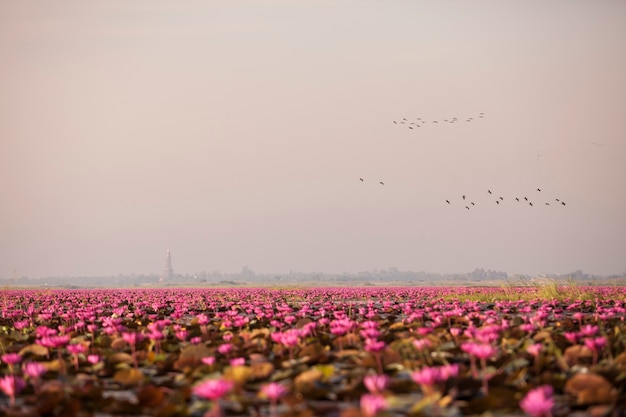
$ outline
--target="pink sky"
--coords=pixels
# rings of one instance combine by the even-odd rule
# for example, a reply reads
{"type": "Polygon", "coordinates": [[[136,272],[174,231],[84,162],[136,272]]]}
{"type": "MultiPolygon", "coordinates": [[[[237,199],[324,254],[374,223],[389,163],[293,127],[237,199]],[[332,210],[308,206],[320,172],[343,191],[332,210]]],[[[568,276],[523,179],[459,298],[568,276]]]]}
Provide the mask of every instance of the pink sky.
{"type": "Polygon", "coordinates": [[[626,271],[626,173],[623,113],[626,108],[626,2],[611,1],[500,2],[370,1],[188,1],[60,1],[0,1],[0,192],[0,278],[13,276],[94,275],[161,272],[165,250],[171,248],[176,272],[214,271],[235,272],[246,266],[258,272],[316,271],[351,272],[390,267],[437,272],[463,272],[479,267],[518,273],[566,273],[580,268],[591,273],[612,274],[626,271]],[[412,131],[392,124],[404,118],[441,121],[412,131]],[[515,204],[514,197],[530,196],[536,207],[515,204]],[[506,199],[498,206],[487,189],[506,199]],[[466,210],[463,194],[477,204],[466,210]],[[454,116],[461,121],[452,125],[441,122],[454,116]],[[484,111],[485,119],[464,122],[484,111]],[[567,202],[565,207],[553,204],[556,197],[567,202]]]}

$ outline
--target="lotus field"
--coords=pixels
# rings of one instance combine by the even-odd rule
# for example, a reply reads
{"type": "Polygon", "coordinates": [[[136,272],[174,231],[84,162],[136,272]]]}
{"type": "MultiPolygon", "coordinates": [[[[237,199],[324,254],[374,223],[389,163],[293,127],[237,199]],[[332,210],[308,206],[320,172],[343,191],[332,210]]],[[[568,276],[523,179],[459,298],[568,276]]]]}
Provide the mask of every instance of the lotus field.
{"type": "Polygon", "coordinates": [[[336,416],[340,417],[480,415],[490,411],[493,416],[582,416],[623,415],[626,411],[626,326],[626,290],[622,288],[588,287],[571,296],[542,297],[537,288],[525,287],[507,291],[497,288],[365,288],[321,289],[134,289],[112,290],[4,290],[0,323],[0,416],[111,416],[118,415],[177,416],[336,416]]]}

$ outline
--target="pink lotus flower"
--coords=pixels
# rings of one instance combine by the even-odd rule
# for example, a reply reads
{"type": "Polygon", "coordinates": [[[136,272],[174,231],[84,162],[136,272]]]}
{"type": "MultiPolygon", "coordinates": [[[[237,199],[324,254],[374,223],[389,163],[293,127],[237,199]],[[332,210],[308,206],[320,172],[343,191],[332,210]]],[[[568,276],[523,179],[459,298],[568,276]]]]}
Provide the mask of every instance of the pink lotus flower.
{"type": "Polygon", "coordinates": [[[45,336],[38,340],[37,343],[45,347],[54,348],[59,348],[64,346],[69,343],[70,337],[67,335],[59,336],[54,335],[50,336],[45,336]]]}
{"type": "Polygon", "coordinates": [[[586,337],[590,337],[595,335],[599,331],[599,327],[598,326],[588,325],[590,324],[583,326],[579,333],[581,336],[586,337]]]}
{"type": "Polygon", "coordinates": [[[85,346],[81,344],[71,344],[67,346],[67,350],[72,354],[76,355],[82,353],[84,353],[86,350],[85,346]]]}
{"type": "Polygon", "coordinates": [[[526,351],[533,356],[536,357],[539,355],[542,349],[543,345],[540,343],[535,343],[537,344],[532,344],[527,347],[526,351]]]}
{"type": "Polygon", "coordinates": [[[233,347],[233,345],[229,343],[227,343],[220,345],[217,349],[219,353],[223,355],[226,355],[232,351],[233,347]]]}
{"type": "Polygon", "coordinates": [[[13,407],[15,406],[15,396],[25,387],[25,383],[20,377],[12,375],[8,375],[0,379],[0,388],[6,395],[10,397],[10,406],[13,407]]]}
{"type": "Polygon", "coordinates": [[[200,314],[196,316],[196,317],[198,321],[198,324],[203,326],[209,323],[209,317],[204,314],[200,314]]]}
{"type": "Polygon", "coordinates": [[[28,362],[22,365],[23,374],[32,379],[37,379],[41,377],[48,369],[43,365],[38,362],[28,362]]]}
{"type": "Polygon", "coordinates": [[[24,375],[28,378],[36,393],[38,393],[40,380],[41,376],[47,371],[47,368],[43,365],[37,362],[27,362],[22,365],[22,370],[24,375]]]}
{"type": "Polygon", "coordinates": [[[365,386],[369,391],[370,393],[375,394],[381,394],[385,389],[389,380],[389,378],[385,375],[367,375],[363,381],[365,386]]]}
{"type": "Polygon", "coordinates": [[[264,395],[271,400],[275,401],[287,393],[287,389],[281,384],[275,382],[271,382],[262,386],[260,392],[264,395]]]}
{"type": "Polygon", "coordinates": [[[22,360],[22,356],[17,353],[9,353],[5,354],[0,357],[1,361],[7,364],[11,370],[12,373],[13,365],[19,364],[22,360]]]}
{"type": "Polygon", "coordinates": [[[87,356],[87,361],[92,365],[94,365],[100,362],[100,356],[96,354],[92,354],[87,356]]]}
{"type": "Polygon", "coordinates": [[[565,337],[570,343],[575,344],[578,342],[578,337],[579,339],[578,333],[574,332],[564,332],[564,335],[565,337]]]}
{"type": "Polygon", "coordinates": [[[431,347],[432,344],[429,339],[417,339],[413,340],[413,342],[414,347],[419,351],[421,351],[429,347],[431,347]]]}
{"type": "Polygon", "coordinates": [[[360,406],[363,417],[375,417],[377,413],[387,407],[387,403],[386,399],[382,395],[376,394],[366,394],[361,397],[360,402],[360,406]]]}
{"type": "Polygon", "coordinates": [[[439,367],[439,378],[441,381],[445,381],[451,378],[454,378],[458,376],[459,370],[459,365],[457,364],[448,364],[439,367]]]}
{"type": "Polygon", "coordinates": [[[215,363],[215,357],[211,356],[212,357],[204,357],[201,359],[202,363],[206,365],[211,366],[215,363]]]}
{"type": "Polygon", "coordinates": [[[380,336],[381,332],[378,329],[374,328],[366,328],[360,331],[360,335],[365,339],[376,339],[380,336]]]}
{"type": "Polygon", "coordinates": [[[186,341],[186,340],[188,336],[188,332],[186,329],[182,329],[175,332],[175,334],[176,338],[183,342],[186,341]]]}
{"type": "Polygon", "coordinates": [[[366,339],[364,349],[369,352],[373,353],[377,353],[381,351],[385,348],[385,342],[383,341],[379,341],[372,339],[366,339]]]}
{"type": "Polygon", "coordinates": [[[123,332],[122,335],[122,339],[131,346],[134,346],[142,340],[143,340],[143,336],[141,333],[133,332],[123,332]]]}
{"type": "Polygon", "coordinates": [[[29,321],[27,320],[24,320],[20,321],[15,321],[14,324],[14,328],[17,330],[22,330],[28,327],[29,325],[29,321]]]}
{"type": "Polygon", "coordinates": [[[411,375],[412,379],[418,384],[423,387],[431,387],[435,385],[439,380],[440,376],[439,369],[435,367],[425,367],[420,370],[414,371],[411,375]]]}
{"type": "Polygon", "coordinates": [[[234,367],[238,366],[242,366],[245,365],[245,358],[241,357],[237,357],[239,358],[234,358],[230,360],[230,366],[234,367]]]}
{"type": "Polygon", "coordinates": [[[462,350],[465,351],[471,355],[476,357],[482,360],[488,359],[492,357],[497,353],[497,349],[491,345],[479,343],[473,343],[469,342],[462,345],[462,350]]]}
{"type": "Polygon", "coordinates": [[[290,347],[297,346],[299,342],[299,331],[297,330],[292,330],[282,333],[281,337],[280,342],[286,346],[290,347]]]}
{"type": "Polygon", "coordinates": [[[192,391],[196,396],[206,399],[214,401],[218,400],[222,397],[232,389],[233,383],[229,381],[221,379],[209,379],[195,386],[192,391]]]}
{"type": "Polygon", "coordinates": [[[551,417],[551,411],[554,404],[554,400],[552,396],[553,391],[551,386],[545,385],[529,391],[525,397],[521,400],[519,404],[523,411],[533,417],[551,417]]]}
{"type": "Polygon", "coordinates": [[[590,349],[595,351],[599,351],[603,349],[607,345],[607,341],[605,337],[598,337],[594,338],[587,338],[583,341],[585,345],[586,346],[590,349]]]}

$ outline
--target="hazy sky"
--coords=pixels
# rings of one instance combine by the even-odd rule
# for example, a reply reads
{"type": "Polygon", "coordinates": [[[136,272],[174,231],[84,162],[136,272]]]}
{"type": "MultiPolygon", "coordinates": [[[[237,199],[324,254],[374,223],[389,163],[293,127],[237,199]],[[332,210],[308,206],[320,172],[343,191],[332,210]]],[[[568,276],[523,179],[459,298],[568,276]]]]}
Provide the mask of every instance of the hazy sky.
{"type": "Polygon", "coordinates": [[[47,1],[7,0],[0,5],[0,277],[160,273],[169,247],[176,272],[239,271],[245,265],[258,272],[318,271],[351,272],[385,268],[435,272],[464,272],[479,267],[517,273],[566,273],[577,269],[602,274],[626,272],[626,1],[369,1],[365,0],[185,1],[47,1]],[[419,117],[430,122],[414,130],[392,123],[406,117],[410,122],[419,117]],[[527,195],[535,207],[513,200],[527,195]]]}

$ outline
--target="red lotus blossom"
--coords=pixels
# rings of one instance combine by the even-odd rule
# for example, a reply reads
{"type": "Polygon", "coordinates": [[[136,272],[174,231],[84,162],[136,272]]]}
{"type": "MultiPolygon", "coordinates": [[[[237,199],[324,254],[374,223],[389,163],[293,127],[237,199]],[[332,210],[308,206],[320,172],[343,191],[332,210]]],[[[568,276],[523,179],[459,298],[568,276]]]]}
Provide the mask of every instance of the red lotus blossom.
{"type": "Polygon", "coordinates": [[[563,332],[564,336],[569,342],[573,344],[577,344],[579,338],[578,333],[574,332],[563,332]]]}
{"type": "Polygon", "coordinates": [[[223,355],[228,355],[233,349],[233,345],[229,343],[227,343],[220,345],[217,349],[219,353],[223,355]]]}
{"type": "Polygon", "coordinates": [[[423,387],[431,387],[435,385],[439,381],[440,377],[439,368],[435,367],[430,367],[426,366],[420,370],[414,371],[411,375],[412,379],[419,385],[423,387]]]}
{"type": "Polygon", "coordinates": [[[470,354],[471,355],[483,360],[493,357],[497,353],[497,349],[493,346],[488,344],[478,343],[473,343],[469,342],[465,343],[461,346],[462,350],[470,354]]]}
{"type": "Polygon", "coordinates": [[[580,333],[579,331],[580,336],[585,337],[591,337],[597,334],[599,330],[599,328],[600,327],[587,324],[581,328],[580,333]]]}
{"type": "Polygon", "coordinates": [[[95,354],[92,354],[87,356],[87,361],[92,365],[94,365],[100,362],[101,359],[99,355],[95,354]]]}
{"type": "Polygon", "coordinates": [[[45,366],[38,362],[27,362],[22,365],[22,370],[25,375],[30,378],[36,379],[41,377],[47,370],[45,366]]]}
{"type": "Polygon", "coordinates": [[[25,383],[20,377],[13,375],[7,375],[0,379],[0,388],[10,399],[10,406],[13,407],[15,406],[15,396],[25,387],[25,383]]]}
{"type": "Polygon", "coordinates": [[[215,363],[215,357],[211,356],[209,357],[203,357],[201,360],[202,363],[206,365],[211,366],[215,363]]]}
{"type": "Polygon", "coordinates": [[[185,329],[181,329],[175,332],[175,334],[176,338],[183,342],[186,341],[186,340],[188,336],[188,331],[185,329]]]}
{"type": "Polygon", "coordinates": [[[210,400],[218,400],[231,390],[233,386],[233,382],[221,379],[210,379],[204,381],[197,385],[193,388],[192,392],[199,397],[210,400]]]}
{"type": "Polygon", "coordinates": [[[379,374],[379,375],[366,375],[363,381],[365,386],[369,391],[370,393],[375,394],[381,394],[385,389],[388,383],[389,379],[386,375],[379,374]]]}
{"type": "Polygon", "coordinates": [[[245,358],[241,357],[237,357],[239,358],[234,358],[230,360],[230,366],[234,367],[238,366],[242,366],[245,365],[245,358]]]}
{"type": "Polygon", "coordinates": [[[554,400],[552,396],[553,392],[552,387],[548,385],[545,385],[529,391],[525,397],[521,400],[519,404],[523,411],[532,417],[551,417],[551,411],[554,404],[554,400]]]}
{"type": "Polygon", "coordinates": [[[367,339],[365,340],[364,349],[369,352],[376,353],[377,353],[381,351],[385,348],[385,344],[386,345],[384,341],[379,341],[372,339],[367,339]]]}
{"type": "Polygon", "coordinates": [[[378,412],[387,408],[387,403],[386,399],[382,395],[376,394],[366,394],[361,397],[360,402],[361,413],[365,417],[375,417],[378,412]]]}
{"type": "Polygon", "coordinates": [[[287,389],[282,385],[275,382],[271,382],[271,383],[263,385],[260,390],[261,394],[268,398],[270,401],[270,413],[272,417],[277,417],[277,405],[278,399],[285,395],[287,393],[287,389]]]}
{"type": "Polygon", "coordinates": [[[533,356],[536,357],[539,355],[543,347],[544,346],[540,343],[530,344],[526,349],[526,351],[533,356]]]}
{"type": "Polygon", "coordinates": [[[8,365],[10,372],[13,373],[13,366],[19,364],[22,360],[22,356],[17,353],[8,353],[1,356],[0,360],[8,365]]]}
{"type": "Polygon", "coordinates": [[[85,346],[81,344],[71,344],[67,346],[67,350],[71,353],[74,366],[77,371],[79,367],[78,355],[81,353],[84,353],[86,350],[85,346]]]}
{"type": "Polygon", "coordinates": [[[430,340],[425,338],[423,339],[417,339],[413,340],[413,344],[415,348],[419,351],[421,351],[429,347],[431,347],[432,344],[430,340]]]}

